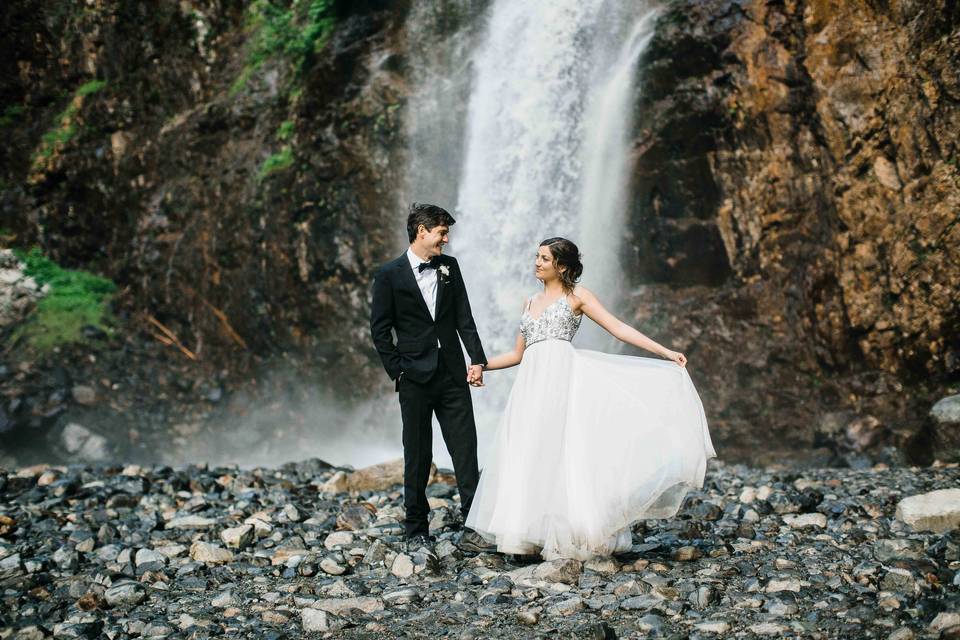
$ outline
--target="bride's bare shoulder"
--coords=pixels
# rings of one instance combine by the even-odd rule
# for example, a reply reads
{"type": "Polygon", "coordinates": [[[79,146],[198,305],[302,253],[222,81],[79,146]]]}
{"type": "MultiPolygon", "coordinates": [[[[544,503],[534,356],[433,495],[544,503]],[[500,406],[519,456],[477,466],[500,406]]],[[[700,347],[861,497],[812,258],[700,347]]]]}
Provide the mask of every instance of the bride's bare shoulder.
{"type": "Polygon", "coordinates": [[[568,297],[571,309],[577,313],[583,305],[593,298],[593,294],[585,287],[581,285],[576,285],[568,297]]]}
{"type": "Polygon", "coordinates": [[[594,294],[587,288],[581,285],[576,285],[570,295],[573,301],[575,301],[579,304],[595,299],[594,294]]]}

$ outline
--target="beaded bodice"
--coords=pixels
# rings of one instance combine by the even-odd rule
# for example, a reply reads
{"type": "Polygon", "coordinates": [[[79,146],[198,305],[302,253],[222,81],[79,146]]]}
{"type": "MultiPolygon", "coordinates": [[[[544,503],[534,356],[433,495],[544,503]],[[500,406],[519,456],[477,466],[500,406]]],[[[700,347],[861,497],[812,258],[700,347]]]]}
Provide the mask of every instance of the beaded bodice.
{"type": "Polygon", "coordinates": [[[562,296],[545,308],[538,317],[533,317],[530,313],[530,302],[520,318],[520,331],[524,338],[526,347],[547,339],[558,339],[571,341],[575,335],[580,325],[582,314],[574,314],[565,296],[562,296]]]}

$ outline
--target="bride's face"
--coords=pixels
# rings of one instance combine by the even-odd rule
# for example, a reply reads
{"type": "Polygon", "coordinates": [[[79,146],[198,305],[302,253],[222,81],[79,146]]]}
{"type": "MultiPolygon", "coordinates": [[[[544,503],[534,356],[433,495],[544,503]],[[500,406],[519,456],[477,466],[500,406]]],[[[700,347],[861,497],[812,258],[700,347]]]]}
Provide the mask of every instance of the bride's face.
{"type": "Polygon", "coordinates": [[[548,246],[539,246],[535,261],[535,275],[537,279],[544,283],[549,282],[559,277],[556,267],[556,264],[552,253],[548,246]]]}

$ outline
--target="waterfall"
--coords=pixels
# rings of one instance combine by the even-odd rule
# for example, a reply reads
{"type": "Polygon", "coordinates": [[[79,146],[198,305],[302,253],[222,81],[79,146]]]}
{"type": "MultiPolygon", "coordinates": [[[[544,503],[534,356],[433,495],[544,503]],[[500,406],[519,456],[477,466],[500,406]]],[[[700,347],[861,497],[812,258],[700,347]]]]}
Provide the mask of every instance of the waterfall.
{"type": "MultiPolygon", "coordinates": [[[[653,34],[655,10],[642,3],[626,3],[613,0],[544,0],[517,2],[502,0],[494,4],[485,39],[474,56],[475,79],[471,94],[466,136],[467,147],[457,207],[463,221],[453,234],[451,252],[459,257],[467,274],[482,273],[484,278],[470,287],[485,343],[495,352],[511,346],[522,300],[540,287],[533,275],[533,259],[540,239],[560,235],[572,239],[582,250],[585,267],[583,284],[594,290],[606,305],[616,311],[619,241],[622,234],[637,59],[653,34]]],[[[598,347],[610,344],[586,322],[577,345],[598,347]]]]}
{"type": "MultiPolygon", "coordinates": [[[[417,3],[408,20],[408,42],[428,40],[431,46],[411,48],[411,84],[415,88],[407,110],[408,178],[401,200],[438,203],[456,216],[448,252],[461,262],[475,316],[488,357],[513,346],[523,299],[540,289],[532,271],[538,242],[549,236],[562,235],[576,241],[584,256],[584,284],[594,290],[611,310],[617,311],[618,258],[625,210],[637,60],[654,33],[655,3],[609,0],[494,0],[482,15],[476,2],[450,0],[441,4],[417,3]],[[474,18],[441,33],[442,17],[452,10],[461,17],[473,10],[474,18]]],[[[508,371],[487,374],[487,388],[474,393],[482,462],[514,374],[508,371]]],[[[586,320],[576,342],[581,346],[609,347],[602,331],[591,332],[586,320]]],[[[449,459],[437,432],[433,449],[437,463],[449,465],[449,459]]]]}

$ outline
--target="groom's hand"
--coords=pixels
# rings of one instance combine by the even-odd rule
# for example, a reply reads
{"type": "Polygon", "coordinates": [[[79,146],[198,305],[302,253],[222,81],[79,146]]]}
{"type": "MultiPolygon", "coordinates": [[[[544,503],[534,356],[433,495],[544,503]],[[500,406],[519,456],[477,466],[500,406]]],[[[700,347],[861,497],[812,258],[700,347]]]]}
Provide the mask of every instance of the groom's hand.
{"type": "Polygon", "coordinates": [[[470,385],[478,387],[484,386],[483,381],[483,366],[478,364],[479,365],[471,365],[468,370],[467,377],[467,381],[470,385]]]}

